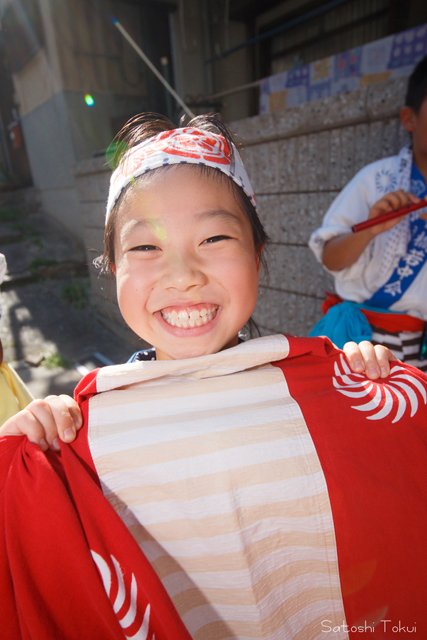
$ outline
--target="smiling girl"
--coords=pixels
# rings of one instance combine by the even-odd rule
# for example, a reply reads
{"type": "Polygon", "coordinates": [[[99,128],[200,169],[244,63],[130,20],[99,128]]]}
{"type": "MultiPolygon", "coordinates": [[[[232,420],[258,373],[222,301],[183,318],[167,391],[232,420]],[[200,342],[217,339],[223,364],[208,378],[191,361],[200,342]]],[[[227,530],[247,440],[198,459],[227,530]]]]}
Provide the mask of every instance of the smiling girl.
{"type": "MultiPolygon", "coordinates": [[[[1,515],[4,534],[0,548],[1,612],[8,638],[100,638],[248,640],[314,639],[325,636],[325,620],[334,638],[354,637],[343,628],[377,624],[385,617],[427,633],[425,572],[427,568],[424,534],[427,523],[426,377],[420,372],[395,362],[388,377],[377,382],[351,371],[342,354],[327,340],[273,336],[240,342],[239,335],[254,309],[266,235],[258,217],[252,187],[230,135],[222,123],[207,116],[193,119],[188,127],[176,130],[163,118],[147,118],[134,122],[127,139],[128,148],[111,178],[102,266],[115,274],[120,309],[128,325],[155,348],[135,355],[130,363],[92,372],[79,383],[75,396],[83,416],[83,426],[72,445],[44,454],[25,438],[0,438],[1,515]]],[[[57,423],[68,424],[70,442],[81,423],[72,401],[64,396],[37,402],[15,422],[52,444],[57,423]]]]}
{"type": "MultiPolygon", "coordinates": [[[[115,230],[114,254],[108,257],[118,284],[117,290],[120,309],[125,321],[137,334],[156,347],[156,359],[181,359],[214,353],[238,343],[238,333],[249,319],[256,302],[261,254],[266,237],[258,222],[260,240],[255,248],[254,234],[241,203],[237,198],[228,178],[215,170],[202,171],[178,163],[167,170],[155,171],[137,178],[139,182],[117,207],[115,230]]],[[[186,135],[189,139],[200,134],[191,130],[186,135]]]]}

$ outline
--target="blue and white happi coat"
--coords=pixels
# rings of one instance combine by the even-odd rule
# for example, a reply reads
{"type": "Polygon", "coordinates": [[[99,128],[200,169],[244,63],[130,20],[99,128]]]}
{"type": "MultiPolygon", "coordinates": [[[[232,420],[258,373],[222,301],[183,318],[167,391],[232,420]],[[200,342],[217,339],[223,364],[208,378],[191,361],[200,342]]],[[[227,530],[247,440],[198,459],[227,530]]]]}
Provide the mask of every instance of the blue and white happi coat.
{"type": "MultiPolygon", "coordinates": [[[[336,292],[344,299],[359,303],[364,303],[390,311],[399,311],[427,321],[427,222],[418,217],[424,210],[411,213],[391,230],[375,237],[355,263],[346,269],[329,272],[334,276],[336,292]]],[[[387,193],[401,189],[423,197],[427,191],[425,181],[412,161],[412,149],[406,145],[398,155],[383,159],[366,166],[354,177],[336,198],[324,217],[323,225],[312,234],[309,244],[319,262],[322,261],[323,248],[326,241],[349,231],[353,225],[367,219],[371,207],[387,193]]]]}
{"type": "MultiPolygon", "coordinates": [[[[399,357],[420,366],[415,357],[420,347],[421,333],[402,332],[398,335],[383,337],[374,333],[363,315],[359,311],[360,305],[377,311],[405,313],[423,320],[427,320],[427,221],[418,217],[423,210],[410,214],[391,230],[375,237],[355,263],[349,267],[338,271],[329,271],[334,276],[336,292],[347,302],[334,308],[316,326],[310,335],[328,335],[339,347],[351,339],[358,341],[365,339],[381,342],[393,349],[399,357]]],[[[312,234],[309,245],[321,263],[325,241],[348,232],[353,225],[367,219],[371,207],[387,193],[401,189],[415,194],[422,198],[427,194],[426,182],[413,161],[411,147],[405,146],[397,156],[389,157],[366,166],[349,183],[337,197],[325,215],[322,226],[312,234]]]]}

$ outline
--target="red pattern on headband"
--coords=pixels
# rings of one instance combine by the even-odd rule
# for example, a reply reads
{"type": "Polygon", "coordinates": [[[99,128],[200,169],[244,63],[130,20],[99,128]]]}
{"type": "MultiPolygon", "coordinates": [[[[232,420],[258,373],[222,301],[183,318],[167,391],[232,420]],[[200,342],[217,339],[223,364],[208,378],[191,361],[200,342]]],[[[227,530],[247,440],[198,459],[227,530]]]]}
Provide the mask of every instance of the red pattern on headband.
{"type": "Polygon", "coordinates": [[[248,176],[237,149],[233,145],[229,145],[224,137],[218,134],[190,127],[162,132],[142,142],[127,150],[118,166],[111,177],[106,216],[106,222],[120,195],[128,184],[138,177],[145,173],[165,166],[177,164],[188,164],[203,165],[214,168],[223,173],[236,183],[246,194],[251,200],[256,209],[256,203],[254,193],[248,176]]]}
{"type": "Polygon", "coordinates": [[[180,130],[165,131],[150,139],[130,151],[120,167],[115,171],[114,182],[120,177],[134,174],[144,161],[149,157],[159,151],[171,155],[201,160],[199,162],[207,161],[227,166],[231,164],[230,149],[224,136],[204,134],[192,128],[185,128],[180,130]]]}
{"type": "Polygon", "coordinates": [[[185,128],[180,132],[174,131],[167,137],[168,144],[160,147],[165,153],[204,160],[221,164],[228,165],[231,163],[230,154],[230,150],[225,138],[219,135],[211,136],[209,134],[203,135],[191,128],[185,128]]]}

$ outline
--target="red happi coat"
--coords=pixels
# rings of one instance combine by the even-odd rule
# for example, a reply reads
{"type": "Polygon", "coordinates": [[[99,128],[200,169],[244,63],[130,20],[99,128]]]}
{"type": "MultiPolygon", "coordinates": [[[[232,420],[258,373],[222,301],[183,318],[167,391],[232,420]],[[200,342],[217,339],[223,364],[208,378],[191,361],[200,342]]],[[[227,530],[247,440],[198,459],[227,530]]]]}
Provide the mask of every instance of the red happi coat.
{"type": "MultiPolygon", "coordinates": [[[[375,624],[374,638],[404,637],[415,628],[419,638],[427,637],[427,539],[427,378],[420,371],[395,364],[388,380],[371,383],[349,373],[342,355],[324,339],[290,339],[289,357],[272,364],[282,370],[292,396],[299,404],[314,443],[326,479],[333,516],[346,629],[350,638],[364,637],[375,624]]],[[[44,453],[21,436],[0,438],[0,516],[3,524],[0,548],[0,614],[2,638],[64,639],[68,640],[120,638],[171,639],[190,638],[163,586],[121,519],[103,496],[91,456],[87,435],[88,400],[97,392],[97,372],[93,372],[80,383],[76,394],[86,421],[74,445],[63,446],[60,454],[44,453]]],[[[319,637],[335,637],[326,620],[319,637]]]]}
{"type": "Polygon", "coordinates": [[[5,640],[122,640],[129,637],[138,640],[191,640],[170,599],[157,576],[127,529],[103,495],[91,460],[85,427],[76,442],[69,446],[64,446],[60,455],[49,451],[45,456],[37,445],[29,443],[25,437],[0,437],[0,512],[1,526],[0,561],[0,637],[5,640]]]}

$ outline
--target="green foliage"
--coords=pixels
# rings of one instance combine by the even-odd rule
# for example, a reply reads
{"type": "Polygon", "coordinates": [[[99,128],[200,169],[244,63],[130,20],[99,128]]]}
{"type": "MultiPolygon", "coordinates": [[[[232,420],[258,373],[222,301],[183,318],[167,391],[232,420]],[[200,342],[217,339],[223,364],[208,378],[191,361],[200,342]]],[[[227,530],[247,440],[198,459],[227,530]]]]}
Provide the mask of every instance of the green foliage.
{"type": "Polygon", "coordinates": [[[23,216],[22,212],[16,209],[5,207],[0,207],[0,222],[8,222],[18,220],[22,218],[23,216]]]}
{"type": "Polygon", "coordinates": [[[38,270],[39,268],[43,267],[47,267],[56,265],[59,263],[54,259],[52,259],[40,257],[35,257],[32,261],[29,266],[30,271],[34,272],[38,270]]]}
{"type": "Polygon", "coordinates": [[[13,229],[19,231],[22,235],[22,240],[32,239],[36,244],[41,243],[41,239],[40,232],[32,225],[25,222],[20,221],[13,224],[13,229]]]}
{"type": "Polygon", "coordinates": [[[43,360],[41,364],[45,367],[49,369],[62,368],[66,369],[71,367],[72,363],[65,359],[61,354],[57,353],[52,353],[43,360]]]}
{"type": "Polygon", "coordinates": [[[63,285],[61,288],[61,296],[73,305],[77,309],[81,309],[85,307],[88,303],[89,299],[89,284],[86,282],[74,282],[74,283],[63,285]]]}

